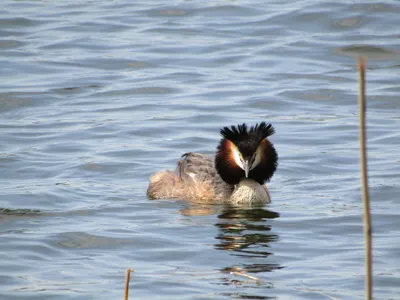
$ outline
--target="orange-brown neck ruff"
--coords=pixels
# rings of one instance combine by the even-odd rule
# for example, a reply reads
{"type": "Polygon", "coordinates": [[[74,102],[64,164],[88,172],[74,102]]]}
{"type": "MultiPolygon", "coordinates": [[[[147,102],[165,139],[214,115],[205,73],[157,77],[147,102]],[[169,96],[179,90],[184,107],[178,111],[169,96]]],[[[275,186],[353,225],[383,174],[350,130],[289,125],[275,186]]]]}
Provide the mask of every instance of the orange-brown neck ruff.
{"type": "Polygon", "coordinates": [[[239,183],[241,179],[245,178],[244,170],[239,167],[235,162],[233,149],[237,148],[230,140],[224,139],[221,143],[218,149],[215,159],[215,165],[221,178],[228,184],[235,185],[239,183]]]}
{"type": "Polygon", "coordinates": [[[259,164],[249,172],[249,178],[254,180],[261,184],[265,182],[270,180],[277,168],[278,162],[278,155],[272,143],[268,139],[264,139],[260,145],[262,151],[261,160],[259,164]]]}

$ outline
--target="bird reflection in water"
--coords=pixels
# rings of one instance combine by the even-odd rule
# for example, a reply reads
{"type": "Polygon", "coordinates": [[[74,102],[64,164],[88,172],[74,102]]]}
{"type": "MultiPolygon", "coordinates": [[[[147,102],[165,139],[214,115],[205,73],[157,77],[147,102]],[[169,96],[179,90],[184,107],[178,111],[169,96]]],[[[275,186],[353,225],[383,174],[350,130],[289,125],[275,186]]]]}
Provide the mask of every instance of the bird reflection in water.
{"type": "MultiPolygon", "coordinates": [[[[271,233],[271,226],[267,220],[278,218],[279,214],[261,207],[227,207],[218,217],[220,221],[216,225],[220,230],[220,234],[215,238],[219,241],[214,247],[219,250],[232,251],[232,255],[254,262],[259,257],[260,263],[243,264],[230,266],[222,268],[221,272],[231,275],[223,279],[222,284],[229,285],[242,285],[249,282],[260,284],[261,280],[257,277],[257,273],[269,272],[283,268],[279,264],[267,263],[267,258],[271,255],[270,244],[278,240],[278,236],[271,233]],[[236,277],[232,278],[231,274],[240,275],[236,277]]],[[[266,286],[273,285],[263,281],[262,286],[266,286]]]]}

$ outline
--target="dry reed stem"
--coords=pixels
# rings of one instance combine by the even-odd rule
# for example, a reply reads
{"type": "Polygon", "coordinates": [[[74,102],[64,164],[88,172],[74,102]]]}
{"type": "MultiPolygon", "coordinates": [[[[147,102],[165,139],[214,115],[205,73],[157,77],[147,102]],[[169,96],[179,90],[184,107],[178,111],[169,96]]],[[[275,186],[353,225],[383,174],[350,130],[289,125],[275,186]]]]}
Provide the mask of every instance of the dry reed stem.
{"type": "Polygon", "coordinates": [[[366,145],[365,112],[366,114],[365,87],[365,74],[366,62],[363,57],[358,57],[359,81],[359,130],[360,152],[361,177],[362,189],[363,209],[364,211],[363,216],[365,247],[365,261],[366,275],[365,282],[365,296],[367,300],[372,300],[372,235],[370,211],[369,195],[367,162],[366,145]]]}
{"type": "Polygon", "coordinates": [[[247,274],[245,273],[234,271],[233,271],[229,273],[234,274],[238,276],[240,276],[247,277],[245,278],[251,279],[255,281],[259,282],[262,280],[258,278],[247,274]]]}
{"type": "Polygon", "coordinates": [[[129,269],[126,269],[125,285],[124,294],[124,300],[128,300],[129,290],[130,274],[131,272],[135,272],[133,271],[135,270],[127,268],[129,269]]]}

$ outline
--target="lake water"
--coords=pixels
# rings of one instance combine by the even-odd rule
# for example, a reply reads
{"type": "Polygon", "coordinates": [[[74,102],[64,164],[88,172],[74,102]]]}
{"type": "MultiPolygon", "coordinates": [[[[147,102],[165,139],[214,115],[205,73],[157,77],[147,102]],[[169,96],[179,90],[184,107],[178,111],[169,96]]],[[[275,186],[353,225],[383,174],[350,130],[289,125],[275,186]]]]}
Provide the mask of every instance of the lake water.
{"type": "Polygon", "coordinates": [[[369,171],[374,240],[374,299],[400,299],[400,100],[400,3],[396,1],[264,1],[248,0],[226,1],[4,1],[0,7],[0,299],[123,299],[125,268],[134,268],[129,299],[364,299],[364,251],[358,153],[358,79],[355,57],[361,53],[368,58],[367,79],[369,171]],[[173,169],[180,155],[189,151],[215,153],[221,127],[245,122],[253,124],[261,121],[272,122],[277,132],[271,139],[280,155],[279,168],[269,185],[272,204],[256,207],[232,207],[191,203],[174,200],[149,201],[146,196],[149,175],[160,169],[173,169]]]}

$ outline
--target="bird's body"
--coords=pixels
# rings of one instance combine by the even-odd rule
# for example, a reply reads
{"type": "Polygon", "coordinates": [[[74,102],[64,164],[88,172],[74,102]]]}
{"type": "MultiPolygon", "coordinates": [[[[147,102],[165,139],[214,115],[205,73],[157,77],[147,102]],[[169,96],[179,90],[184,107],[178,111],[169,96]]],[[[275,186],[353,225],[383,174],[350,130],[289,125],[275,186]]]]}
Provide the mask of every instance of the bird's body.
{"type": "Polygon", "coordinates": [[[261,185],[251,179],[243,180],[235,186],[224,182],[216,170],[213,156],[196,153],[188,153],[183,155],[183,159],[178,161],[176,171],[159,171],[152,175],[150,179],[150,183],[147,194],[150,199],[171,198],[186,199],[192,201],[208,202],[227,203],[265,203],[270,202],[268,191],[265,185],[261,185]]]}
{"type": "Polygon", "coordinates": [[[147,194],[150,199],[175,198],[204,202],[233,203],[270,203],[269,193],[264,182],[271,178],[277,166],[277,155],[275,149],[266,137],[274,133],[272,126],[262,123],[248,129],[245,124],[229,128],[225,127],[221,131],[222,137],[215,156],[196,153],[187,153],[178,161],[176,171],[159,171],[151,176],[147,194]]]}

